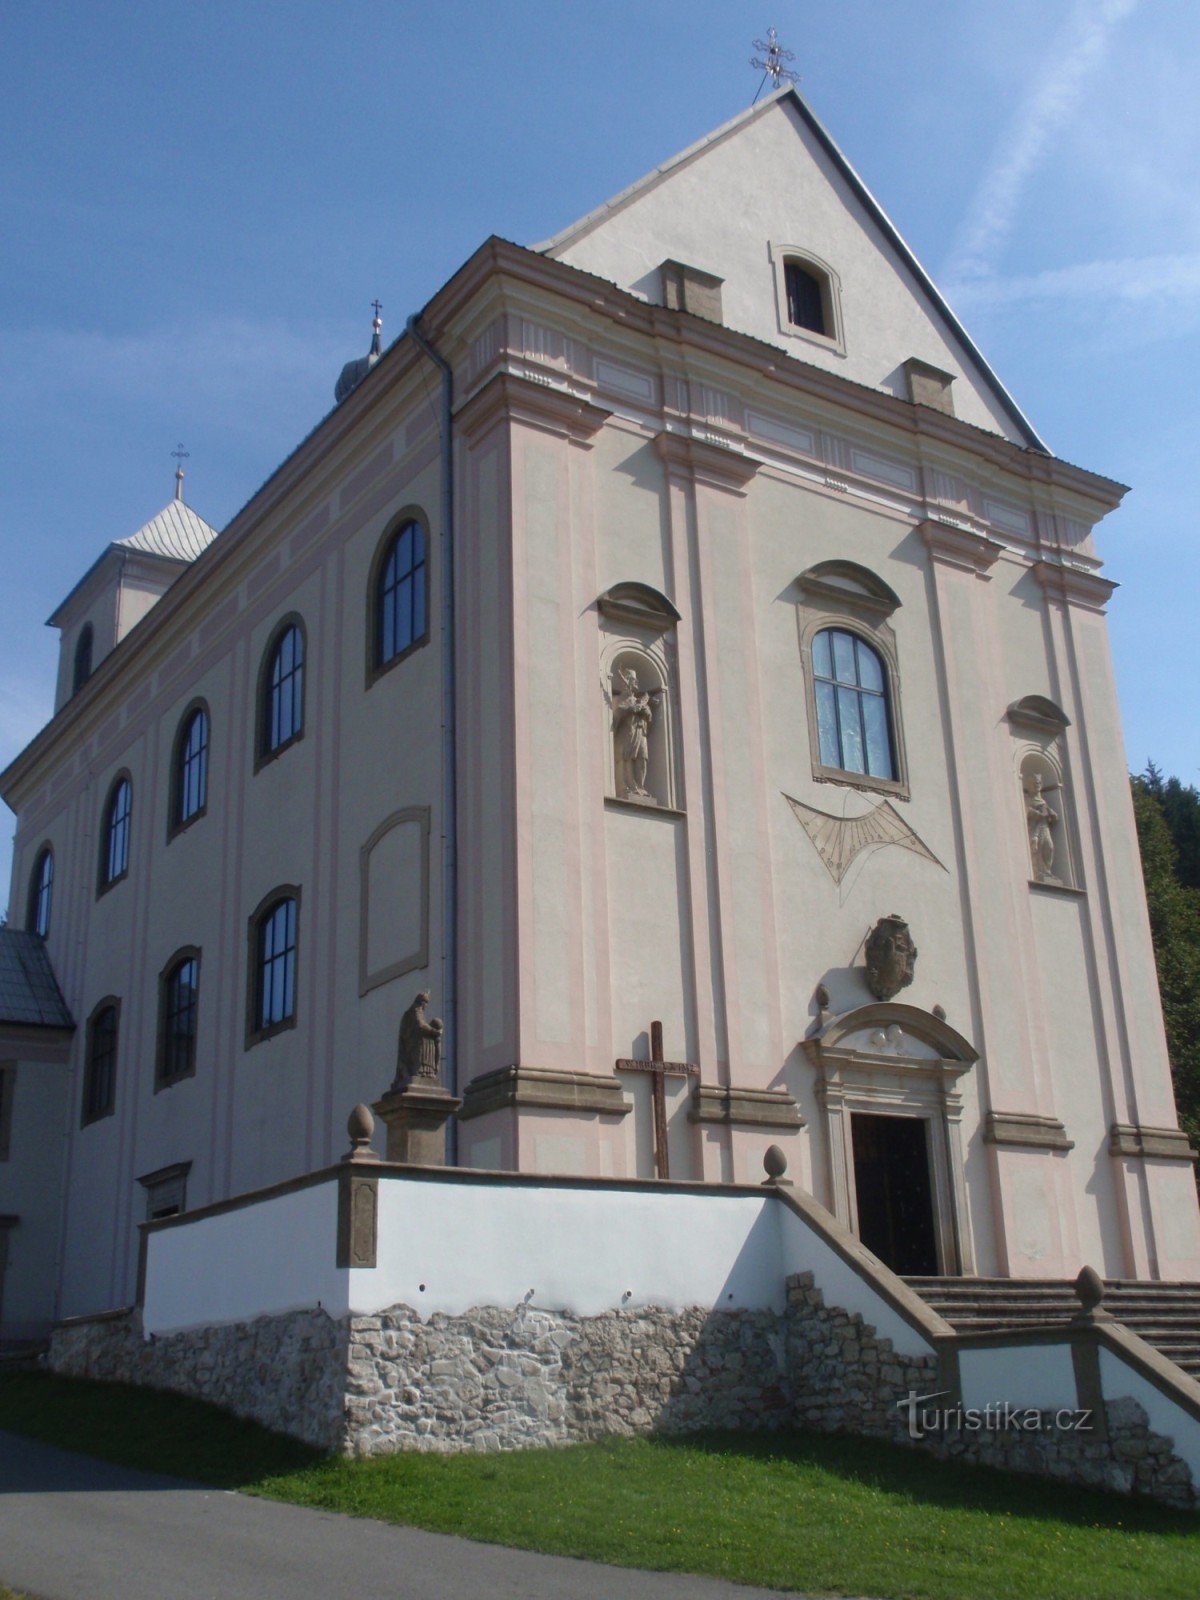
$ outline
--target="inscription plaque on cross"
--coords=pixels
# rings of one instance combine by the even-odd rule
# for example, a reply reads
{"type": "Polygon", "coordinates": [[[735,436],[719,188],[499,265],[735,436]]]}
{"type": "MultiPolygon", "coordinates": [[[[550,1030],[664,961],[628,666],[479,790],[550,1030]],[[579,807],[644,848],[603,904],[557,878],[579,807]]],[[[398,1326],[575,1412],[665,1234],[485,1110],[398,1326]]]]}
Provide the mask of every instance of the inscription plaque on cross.
{"type": "Polygon", "coordinates": [[[697,1064],[688,1062],[672,1062],[664,1060],[662,1022],[652,1021],[650,1032],[651,1060],[624,1058],[616,1060],[616,1072],[638,1072],[650,1075],[653,1108],[654,1148],[656,1176],[662,1180],[670,1177],[667,1131],[665,1081],[666,1076],[700,1077],[700,1069],[697,1064]]]}

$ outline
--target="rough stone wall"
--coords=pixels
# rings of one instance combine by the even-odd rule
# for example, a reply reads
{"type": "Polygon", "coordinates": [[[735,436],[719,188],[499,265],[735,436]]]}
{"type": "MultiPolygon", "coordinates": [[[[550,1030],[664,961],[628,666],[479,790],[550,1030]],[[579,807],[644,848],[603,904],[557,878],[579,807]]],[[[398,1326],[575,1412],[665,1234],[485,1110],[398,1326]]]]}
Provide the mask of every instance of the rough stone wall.
{"type": "MultiPolygon", "coordinates": [[[[435,1314],[426,1321],[408,1306],[336,1322],[319,1310],[144,1339],[133,1315],[74,1323],[54,1331],[49,1364],[63,1374],[137,1383],[196,1396],[330,1451],[369,1455],[404,1449],[489,1451],[562,1443],[610,1434],[682,1433],[703,1428],[757,1429],[791,1425],[909,1442],[903,1399],[938,1390],[936,1357],[902,1358],[858,1316],[827,1305],[809,1273],[789,1279],[786,1312],[622,1309],[587,1318],[522,1306],[477,1308],[458,1316],[435,1314]]],[[[1046,1426],[1039,1431],[951,1431],[927,1434],[919,1446],[939,1456],[1127,1492],[1190,1508],[1198,1504],[1189,1469],[1130,1399],[1107,1405],[1108,1438],[1046,1426]]]]}
{"type": "Polygon", "coordinates": [[[213,1326],[145,1339],[136,1314],[74,1322],[52,1331],[49,1365],[62,1375],[138,1384],[201,1398],[270,1428],[288,1433],[322,1449],[336,1452],[343,1444],[347,1329],[319,1309],[257,1319],[248,1323],[213,1326]]]}

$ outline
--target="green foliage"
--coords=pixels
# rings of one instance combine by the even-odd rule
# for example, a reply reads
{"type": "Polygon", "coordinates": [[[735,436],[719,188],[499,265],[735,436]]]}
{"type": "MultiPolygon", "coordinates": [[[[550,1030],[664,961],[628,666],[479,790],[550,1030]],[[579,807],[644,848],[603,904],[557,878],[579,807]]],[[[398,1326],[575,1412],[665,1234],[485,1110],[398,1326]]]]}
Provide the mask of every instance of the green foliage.
{"type": "Polygon", "coordinates": [[[1196,853],[1196,868],[1200,871],[1200,794],[1172,779],[1164,781],[1152,763],[1145,774],[1133,779],[1133,801],[1180,1124],[1196,1142],[1200,1137],[1200,887],[1184,880],[1180,840],[1196,853]]]}
{"type": "Polygon", "coordinates": [[[135,1466],[176,1473],[310,1507],[382,1519],[524,1548],[637,1567],[707,1574],[771,1588],[875,1596],[890,1600],[1193,1600],[1200,1591],[1200,1519],[1130,1499],[948,1463],[878,1441],[789,1431],[755,1435],[712,1434],[676,1439],[609,1439],[586,1445],[492,1455],[407,1453],[368,1460],[328,1459],[204,1406],[167,1395],[27,1374],[0,1381],[0,1425],[135,1466]]]}

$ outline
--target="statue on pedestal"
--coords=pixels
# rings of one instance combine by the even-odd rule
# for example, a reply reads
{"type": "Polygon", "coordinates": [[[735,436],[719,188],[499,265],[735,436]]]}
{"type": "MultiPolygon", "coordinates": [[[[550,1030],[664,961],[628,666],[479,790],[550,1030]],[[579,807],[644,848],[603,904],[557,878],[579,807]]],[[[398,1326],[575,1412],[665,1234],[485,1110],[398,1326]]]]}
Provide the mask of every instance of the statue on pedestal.
{"type": "Polygon", "coordinates": [[[427,1019],[425,1013],[430,1000],[429,991],[421,991],[400,1020],[397,1071],[392,1087],[393,1091],[401,1090],[415,1082],[439,1084],[442,1040],[444,1028],[441,1018],[427,1019]]]}

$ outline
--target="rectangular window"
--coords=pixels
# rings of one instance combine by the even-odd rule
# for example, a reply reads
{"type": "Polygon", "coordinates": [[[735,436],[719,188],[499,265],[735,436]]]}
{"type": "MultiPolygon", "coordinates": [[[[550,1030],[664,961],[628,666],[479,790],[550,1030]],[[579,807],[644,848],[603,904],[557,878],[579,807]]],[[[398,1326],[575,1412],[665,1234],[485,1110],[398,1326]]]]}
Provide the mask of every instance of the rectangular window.
{"type": "Polygon", "coordinates": [[[186,1188],[191,1162],[187,1161],[139,1177],[137,1181],[146,1192],[146,1221],[155,1221],[179,1214],[186,1210],[186,1188]]]}

